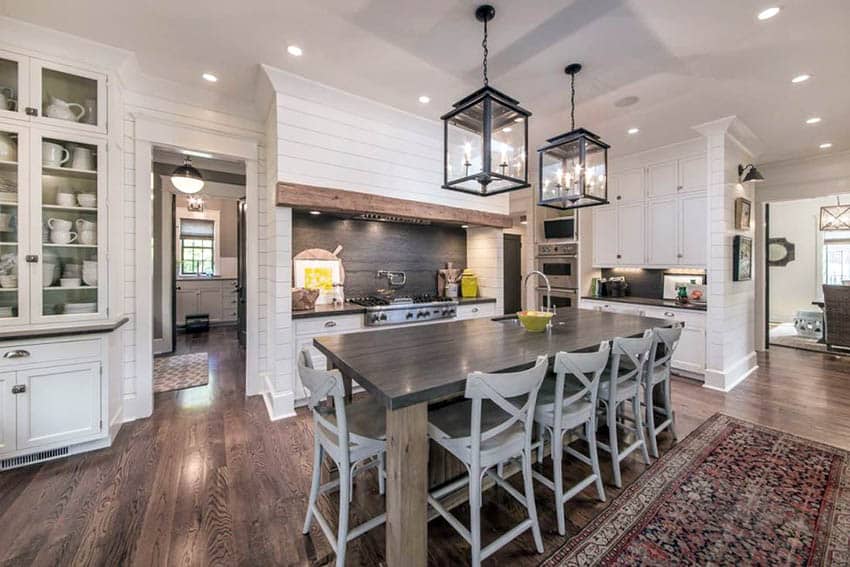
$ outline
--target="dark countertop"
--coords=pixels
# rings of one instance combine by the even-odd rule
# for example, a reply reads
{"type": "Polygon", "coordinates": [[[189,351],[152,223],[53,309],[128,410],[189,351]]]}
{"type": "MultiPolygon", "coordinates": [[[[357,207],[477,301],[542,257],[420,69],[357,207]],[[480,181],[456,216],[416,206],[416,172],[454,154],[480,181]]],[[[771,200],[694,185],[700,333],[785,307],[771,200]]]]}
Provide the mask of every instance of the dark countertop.
{"type": "Polygon", "coordinates": [[[543,333],[531,333],[522,328],[514,317],[499,321],[483,318],[454,321],[436,325],[400,326],[385,330],[317,337],[313,343],[349,379],[355,380],[389,409],[393,410],[423,402],[437,401],[463,393],[467,376],[471,371],[495,372],[528,368],[540,354],[552,357],[559,351],[574,351],[597,347],[601,341],[621,336],[636,336],[653,327],[671,325],[668,320],[580,309],[560,310],[555,316],[553,328],[543,333]]]}
{"type": "Polygon", "coordinates": [[[331,315],[343,315],[362,314],[366,312],[365,307],[348,303],[341,305],[328,304],[324,305],[319,305],[310,310],[292,310],[292,318],[297,319],[317,317],[323,317],[331,315]]]}
{"type": "Polygon", "coordinates": [[[705,303],[701,304],[696,304],[692,303],[683,305],[674,300],[636,297],[632,296],[618,297],[610,297],[582,296],[581,299],[609,302],[627,303],[686,310],[695,311],[707,311],[707,306],[705,303]]]}
{"type": "Polygon", "coordinates": [[[474,298],[458,298],[458,304],[461,305],[479,304],[486,303],[495,303],[497,299],[486,297],[476,297],[474,298]]]}
{"type": "Polygon", "coordinates": [[[118,329],[129,321],[128,316],[115,320],[101,321],[82,324],[73,324],[60,327],[55,327],[40,329],[31,329],[0,331],[0,341],[20,340],[24,340],[55,337],[72,335],[93,334],[112,332],[118,329]]]}

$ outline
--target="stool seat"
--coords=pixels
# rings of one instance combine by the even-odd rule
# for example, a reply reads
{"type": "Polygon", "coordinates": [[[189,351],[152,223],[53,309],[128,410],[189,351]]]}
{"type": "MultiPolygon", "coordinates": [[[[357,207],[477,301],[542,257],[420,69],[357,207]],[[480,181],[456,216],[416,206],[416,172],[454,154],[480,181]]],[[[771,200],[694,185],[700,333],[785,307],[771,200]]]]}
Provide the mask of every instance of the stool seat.
{"type": "MultiPolygon", "coordinates": [[[[465,400],[441,408],[429,413],[429,435],[435,439],[451,438],[439,443],[455,456],[463,462],[471,462],[472,456],[469,440],[472,433],[472,400],[465,400]]],[[[517,454],[522,450],[524,429],[521,423],[517,422],[498,434],[480,443],[481,465],[485,467],[497,464],[503,460],[499,457],[505,452],[517,454]]],[[[489,400],[483,400],[481,412],[481,430],[489,430],[506,421],[511,416],[489,400]]]]}

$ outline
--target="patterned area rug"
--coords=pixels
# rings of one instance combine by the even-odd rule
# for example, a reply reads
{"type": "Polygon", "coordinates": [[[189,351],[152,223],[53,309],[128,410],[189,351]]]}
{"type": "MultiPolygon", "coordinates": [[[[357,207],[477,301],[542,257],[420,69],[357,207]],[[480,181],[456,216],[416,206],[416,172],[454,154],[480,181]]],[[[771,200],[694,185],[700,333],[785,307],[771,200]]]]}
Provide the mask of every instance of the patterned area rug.
{"type": "Polygon", "coordinates": [[[547,567],[557,566],[616,565],[847,565],[850,561],[850,470],[848,452],[717,413],[657,462],[621,494],[606,510],[542,564],[547,567]]]}
{"type": "Polygon", "coordinates": [[[205,385],[209,382],[208,354],[205,352],[154,358],[153,389],[155,393],[177,390],[205,385]]]}

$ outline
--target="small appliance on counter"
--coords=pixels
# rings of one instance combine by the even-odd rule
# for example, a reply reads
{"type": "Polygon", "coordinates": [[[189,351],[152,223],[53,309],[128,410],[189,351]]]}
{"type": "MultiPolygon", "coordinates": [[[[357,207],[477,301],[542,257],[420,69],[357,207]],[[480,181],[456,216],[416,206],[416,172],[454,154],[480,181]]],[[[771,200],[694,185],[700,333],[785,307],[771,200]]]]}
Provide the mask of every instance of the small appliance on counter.
{"type": "Polygon", "coordinates": [[[601,293],[600,295],[604,297],[625,297],[628,292],[629,286],[624,277],[622,276],[616,276],[600,280],[601,293]]]}

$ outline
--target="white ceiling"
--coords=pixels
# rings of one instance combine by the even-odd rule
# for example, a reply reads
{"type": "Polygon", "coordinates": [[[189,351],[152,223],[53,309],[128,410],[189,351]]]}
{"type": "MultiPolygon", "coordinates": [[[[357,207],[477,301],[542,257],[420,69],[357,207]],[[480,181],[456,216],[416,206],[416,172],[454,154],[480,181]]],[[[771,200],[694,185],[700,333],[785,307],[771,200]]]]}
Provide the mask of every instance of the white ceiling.
{"type": "MultiPolygon", "coordinates": [[[[784,9],[777,17],[761,23],[755,14],[774,0],[496,0],[497,15],[490,28],[490,84],[514,97],[535,114],[531,124],[534,143],[568,129],[568,81],[561,70],[573,60],[585,64],[577,82],[577,123],[604,136],[618,155],[695,137],[690,126],[735,113],[761,138],[761,162],[820,153],[818,143],[832,141],[834,151],[850,149],[850,0],[775,0],[784,9]],[[791,85],[790,78],[805,71],[815,77],[807,83],[791,85]],[[617,107],[615,102],[630,95],[640,98],[633,106],[617,107]],[[806,126],[803,121],[814,114],[824,118],[818,126],[806,126]],[[630,137],[625,132],[634,125],[642,131],[630,137]]],[[[261,62],[431,118],[438,118],[452,103],[481,84],[481,26],[471,15],[477,3],[466,0],[323,0],[311,2],[290,0],[209,0],[198,2],[107,0],[0,0],[2,14],[133,51],[146,74],[216,91],[222,96],[251,105],[261,62]],[[296,59],[285,53],[290,42],[303,47],[305,56],[296,59]],[[221,77],[217,84],[206,84],[199,75],[207,70],[221,77]],[[416,102],[422,93],[432,97],[429,106],[416,102]]]]}

